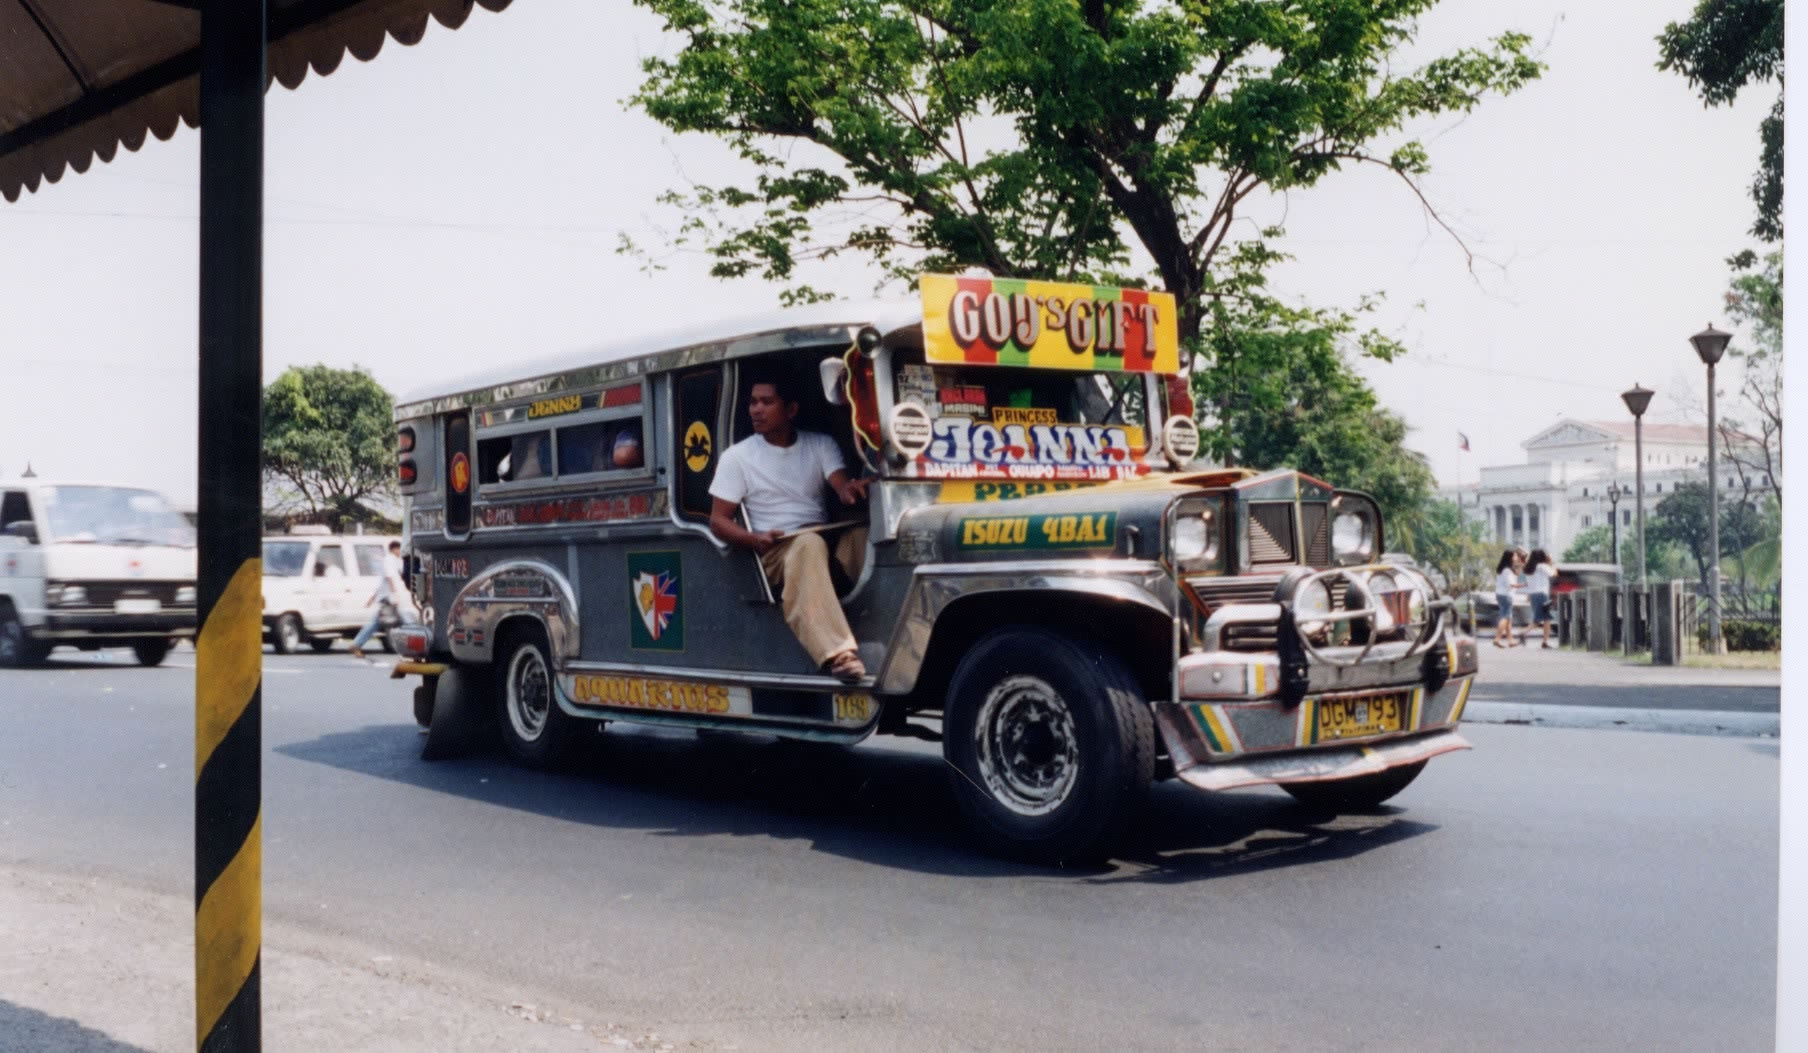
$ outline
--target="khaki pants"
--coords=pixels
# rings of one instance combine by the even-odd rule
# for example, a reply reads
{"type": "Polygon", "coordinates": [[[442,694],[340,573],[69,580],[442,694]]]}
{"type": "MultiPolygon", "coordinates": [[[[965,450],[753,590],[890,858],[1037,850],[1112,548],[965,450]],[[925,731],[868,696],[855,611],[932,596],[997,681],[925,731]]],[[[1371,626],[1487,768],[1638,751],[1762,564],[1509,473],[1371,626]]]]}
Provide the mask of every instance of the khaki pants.
{"type": "MultiPolygon", "coordinates": [[[[759,559],[774,589],[782,589],[781,604],[785,621],[818,667],[836,654],[858,647],[835,591],[828,562],[831,547],[822,533],[807,533],[785,537],[759,559]]],[[[857,580],[863,566],[868,532],[864,525],[838,529],[833,540],[834,557],[851,579],[857,580]]]]}

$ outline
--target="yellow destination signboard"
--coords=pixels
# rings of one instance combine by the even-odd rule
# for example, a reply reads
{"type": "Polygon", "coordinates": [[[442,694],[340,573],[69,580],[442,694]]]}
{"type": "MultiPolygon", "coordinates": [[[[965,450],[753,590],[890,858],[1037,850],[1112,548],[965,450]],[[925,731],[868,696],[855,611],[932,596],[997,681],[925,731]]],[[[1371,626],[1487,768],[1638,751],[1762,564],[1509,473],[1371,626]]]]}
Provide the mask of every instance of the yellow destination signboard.
{"type": "Polygon", "coordinates": [[[925,274],[921,280],[925,353],[931,363],[1026,366],[1080,370],[1178,373],[1179,365],[1175,298],[1169,293],[1082,284],[925,274]]]}

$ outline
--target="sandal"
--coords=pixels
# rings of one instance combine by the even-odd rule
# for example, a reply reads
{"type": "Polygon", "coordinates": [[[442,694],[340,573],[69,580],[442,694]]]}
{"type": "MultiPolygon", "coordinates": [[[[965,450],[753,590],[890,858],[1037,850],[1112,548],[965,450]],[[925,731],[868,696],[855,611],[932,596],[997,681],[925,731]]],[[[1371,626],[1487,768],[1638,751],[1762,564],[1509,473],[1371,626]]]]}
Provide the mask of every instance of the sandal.
{"type": "Polygon", "coordinates": [[[848,650],[833,656],[825,662],[823,668],[829,673],[845,683],[855,683],[865,678],[867,674],[866,670],[856,651],[848,650]]]}

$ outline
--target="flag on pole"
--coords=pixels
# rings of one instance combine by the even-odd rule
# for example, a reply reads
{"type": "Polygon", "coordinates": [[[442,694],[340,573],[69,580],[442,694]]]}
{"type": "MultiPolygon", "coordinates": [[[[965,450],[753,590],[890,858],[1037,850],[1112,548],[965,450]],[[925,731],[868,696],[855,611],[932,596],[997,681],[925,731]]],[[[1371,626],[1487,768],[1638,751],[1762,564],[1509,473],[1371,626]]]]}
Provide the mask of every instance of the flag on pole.
{"type": "Polygon", "coordinates": [[[1459,449],[1464,452],[1470,452],[1470,443],[1468,437],[1463,433],[1459,431],[1459,449]]]}

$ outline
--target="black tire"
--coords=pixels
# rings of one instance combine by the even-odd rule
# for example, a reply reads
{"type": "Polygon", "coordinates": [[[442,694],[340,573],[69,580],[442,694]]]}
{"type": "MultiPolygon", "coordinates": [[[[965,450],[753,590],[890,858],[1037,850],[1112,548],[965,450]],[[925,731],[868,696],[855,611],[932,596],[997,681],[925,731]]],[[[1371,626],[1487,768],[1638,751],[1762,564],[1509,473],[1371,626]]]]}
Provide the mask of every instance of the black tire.
{"type": "Polygon", "coordinates": [[[428,732],[423,741],[421,755],[424,760],[433,761],[468,755],[482,745],[491,726],[490,720],[493,710],[482,696],[484,680],[468,669],[455,667],[438,676],[433,693],[430,717],[427,723],[428,732]]]}
{"type": "Polygon", "coordinates": [[[946,709],[944,750],[953,790],[969,822],[988,849],[1011,856],[1052,863],[1093,862],[1146,793],[1154,774],[1153,713],[1122,660],[1057,632],[1036,628],[1005,628],[983,637],[962,659],[951,682],[946,709]]]}
{"type": "Polygon", "coordinates": [[[287,655],[295,653],[301,645],[303,638],[302,625],[298,615],[290,612],[279,616],[272,628],[271,636],[273,649],[276,654],[287,655]]]}
{"type": "Polygon", "coordinates": [[[130,645],[139,663],[147,667],[156,667],[162,663],[172,648],[172,641],[168,638],[154,638],[135,641],[130,645]]]}
{"type": "Polygon", "coordinates": [[[421,684],[415,687],[413,693],[413,713],[417,723],[425,729],[431,726],[433,716],[438,677],[434,676],[424,676],[421,684]]]}
{"type": "Polygon", "coordinates": [[[314,636],[309,638],[308,644],[315,653],[325,654],[333,650],[338,638],[333,636],[314,636]]]}
{"type": "Polygon", "coordinates": [[[23,668],[41,665],[49,652],[50,647],[42,642],[31,639],[9,603],[0,600],[0,667],[23,668]]]}
{"type": "Polygon", "coordinates": [[[507,632],[497,650],[498,660],[493,667],[494,691],[498,707],[498,723],[505,749],[518,763],[543,770],[558,767],[568,758],[577,740],[578,722],[558,706],[552,660],[544,632],[536,624],[507,632]]]}
{"type": "Polygon", "coordinates": [[[1371,811],[1406,788],[1424,769],[1427,762],[1421,761],[1388,769],[1384,771],[1345,779],[1283,784],[1283,789],[1309,808],[1331,814],[1371,811]]]}

